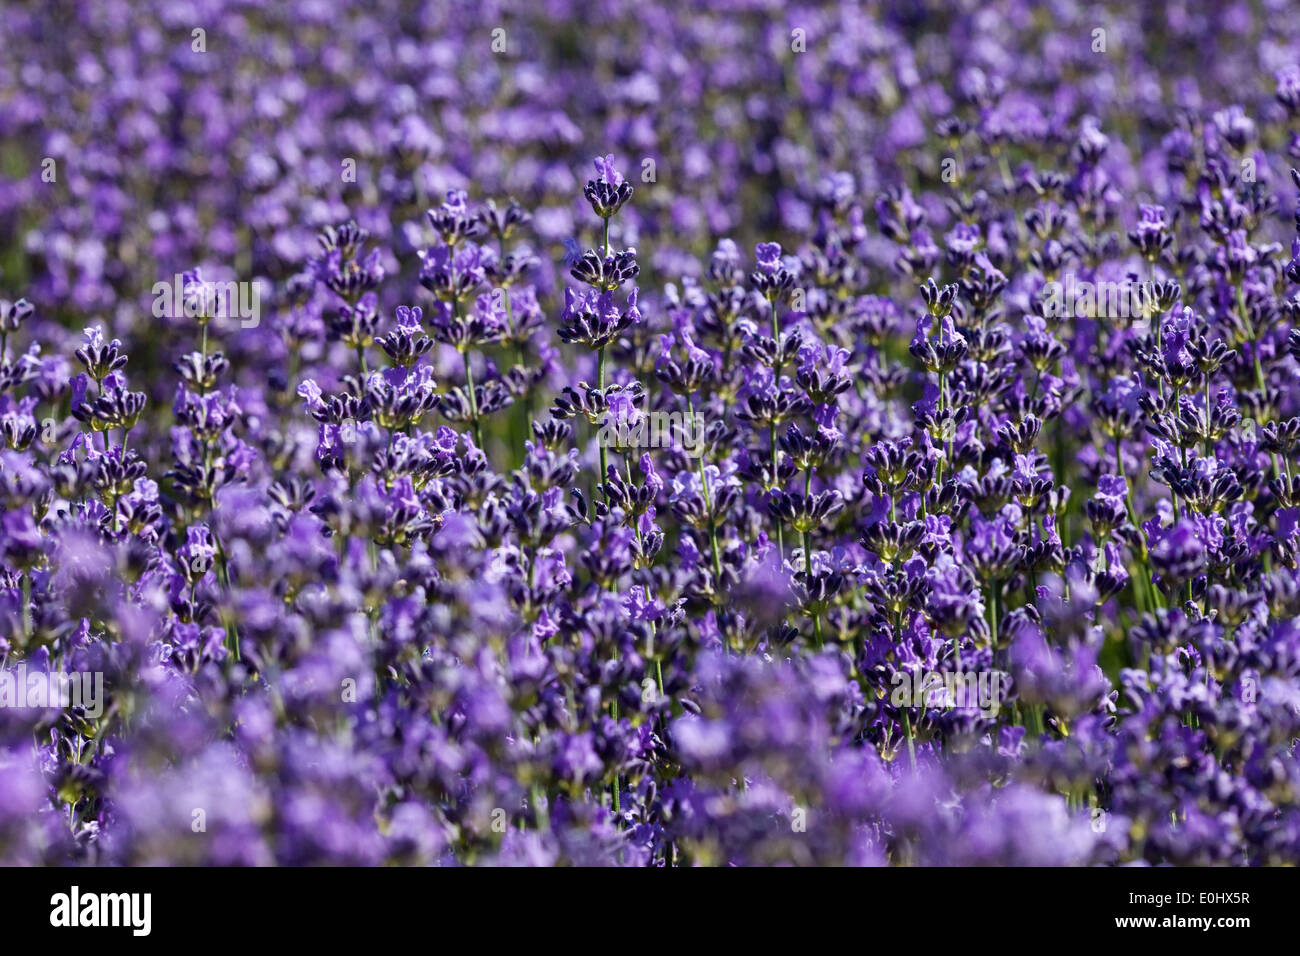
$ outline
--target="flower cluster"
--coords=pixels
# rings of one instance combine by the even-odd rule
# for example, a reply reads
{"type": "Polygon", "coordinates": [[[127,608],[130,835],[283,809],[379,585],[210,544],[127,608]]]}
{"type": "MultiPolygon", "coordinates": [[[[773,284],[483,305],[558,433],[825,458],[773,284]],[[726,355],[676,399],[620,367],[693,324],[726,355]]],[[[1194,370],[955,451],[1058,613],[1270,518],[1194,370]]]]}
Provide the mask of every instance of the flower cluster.
{"type": "Polygon", "coordinates": [[[693,11],[656,0],[514,5],[103,2],[70,23],[42,4],[6,13],[0,28],[0,304],[0,864],[1300,864],[1300,171],[1300,25],[1273,9],[1058,3],[1046,19],[1021,2],[776,5],[758,0],[693,11]],[[67,699],[30,693],[54,674],[101,676],[67,699]]]}

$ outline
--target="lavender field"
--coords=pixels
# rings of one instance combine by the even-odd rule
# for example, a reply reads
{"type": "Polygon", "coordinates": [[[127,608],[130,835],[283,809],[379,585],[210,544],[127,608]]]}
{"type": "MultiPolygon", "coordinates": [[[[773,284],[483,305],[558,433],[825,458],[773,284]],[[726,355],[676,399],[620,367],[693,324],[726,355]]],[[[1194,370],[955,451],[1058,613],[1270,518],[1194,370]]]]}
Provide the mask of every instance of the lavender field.
{"type": "Polygon", "coordinates": [[[455,2],[288,0],[9,3],[0,17],[0,864],[587,866],[1300,865],[1300,57],[1300,22],[1292,3],[783,2],[776,0],[455,2]]]}

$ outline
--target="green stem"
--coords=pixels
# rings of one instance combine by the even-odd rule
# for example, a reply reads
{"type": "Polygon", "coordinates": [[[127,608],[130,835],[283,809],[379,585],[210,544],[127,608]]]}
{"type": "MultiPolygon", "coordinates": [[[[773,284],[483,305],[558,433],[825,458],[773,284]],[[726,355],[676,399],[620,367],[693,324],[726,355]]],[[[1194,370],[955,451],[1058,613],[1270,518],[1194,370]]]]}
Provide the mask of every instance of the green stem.
{"type": "Polygon", "coordinates": [[[467,392],[470,408],[471,423],[476,445],[482,450],[483,446],[480,417],[478,411],[476,392],[470,358],[467,351],[461,351],[467,384],[467,392]]]}
{"type": "Polygon", "coordinates": [[[1139,562],[1143,573],[1142,586],[1138,586],[1136,577],[1133,579],[1134,595],[1141,611],[1145,612],[1152,609],[1155,603],[1148,589],[1151,588],[1152,577],[1148,564],[1146,546],[1133,502],[1133,489],[1125,477],[1122,461],[1121,440],[1117,435],[1115,439],[1115,458],[1117,475],[1125,481],[1125,501],[1130,520],[1138,535],[1139,562]]]}
{"type": "MultiPolygon", "coordinates": [[[[621,775],[616,774],[613,786],[613,803],[615,815],[619,815],[621,811],[621,775]]],[[[617,696],[611,702],[611,716],[616,723],[619,718],[619,709],[617,696]]]]}
{"type": "MultiPolygon", "coordinates": [[[[608,473],[608,453],[605,445],[602,441],[599,445],[600,471],[597,483],[607,506],[609,503],[609,495],[605,485],[608,473]]],[[[605,386],[605,368],[606,346],[602,345],[598,348],[597,357],[598,367],[597,371],[598,387],[603,393],[605,386]]]]}
{"type": "Polygon", "coordinates": [[[1204,441],[1204,451],[1207,458],[1212,457],[1212,441],[1210,435],[1211,425],[1210,376],[1206,372],[1204,387],[1204,397],[1206,424],[1206,435],[1204,441]]]}
{"type": "Polygon", "coordinates": [[[1000,616],[1000,598],[1001,586],[999,582],[992,579],[989,583],[990,621],[990,644],[994,664],[996,664],[996,658],[998,642],[998,631],[1000,616]]]}
{"type": "Polygon", "coordinates": [[[28,644],[33,636],[34,630],[31,609],[31,572],[28,570],[23,572],[21,579],[22,601],[22,608],[21,613],[24,638],[24,645],[28,644]]]}
{"type": "MultiPolygon", "coordinates": [[[[776,435],[776,423],[769,423],[769,433],[773,487],[777,487],[779,460],[779,451],[776,435]]],[[[776,305],[776,296],[771,291],[766,296],[769,306],[770,328],[776,349],[780,349],[780,336],[776,305]]],[[[776,530],[779,556],[784,558],[783,531],[779,519],[776,520],[776,530]]],[[[780,389],[780,379],[783,363],[778,360],[773,368],[773,384],[778,393],[780,389]]]]}
{"type": "MultiPolygon", "coordinates": [[[[774,423],[769,425],[769,437],[771,449],[771,463],[773,487],[777,487],[777,476],[779,464],[779,452],[776,437],[776,427],[774,423]]],[[[780,519],[776,517],[775,524],[779,557],[783,559],[784,555],[782,525],[780,519]]]]}
{"type": "MultiPolygon", "coordinates": [[[[810,530],[804,529],[802,533],[805,573],[810,575],[811,571],[812,542],[810,530]]],[[[820,651],[824,647],[824,643],[820,611],[813,611],[813,622],[814,634],[817,647],[820,651]]],[[[810,467],[805,473],[804,495],[805,499],[809,498],[812,474],[812,470],[810,467]]]]}
{"type": "MultiPolygon", "coordinates": [[[[721,586],[722,572],[711,500],[711,493],[705,465],[705,457],[702,453],[697,460],[698,473],[700,478],[708,525],[710,545],[715,578],[715,591],[721,586]]],[[[686,396],[688,414],[693,423],[695,414],[692,397],[688,392],[686,396]]]]}

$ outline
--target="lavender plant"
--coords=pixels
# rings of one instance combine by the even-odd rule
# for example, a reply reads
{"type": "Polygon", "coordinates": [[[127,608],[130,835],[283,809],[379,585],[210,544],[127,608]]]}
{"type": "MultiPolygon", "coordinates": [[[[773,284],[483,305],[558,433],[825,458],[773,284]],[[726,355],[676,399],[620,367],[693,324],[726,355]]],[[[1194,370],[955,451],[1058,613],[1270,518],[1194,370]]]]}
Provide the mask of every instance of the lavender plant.
{"type": "Polygon", "coordinates": [[[1276,5],[1057,4],[1040,16],[1023,3],[782,4],[753,0],[694,10],[652,1],[322,4],[107,2],[15,8],[1,22],[0,220],[0,862],[8,864],[876,865],[1297,864],[1300,853],[1300,130],[1300,27],[1276,5]],[[63,674],[79,693],[50,693],[63,674]]]}

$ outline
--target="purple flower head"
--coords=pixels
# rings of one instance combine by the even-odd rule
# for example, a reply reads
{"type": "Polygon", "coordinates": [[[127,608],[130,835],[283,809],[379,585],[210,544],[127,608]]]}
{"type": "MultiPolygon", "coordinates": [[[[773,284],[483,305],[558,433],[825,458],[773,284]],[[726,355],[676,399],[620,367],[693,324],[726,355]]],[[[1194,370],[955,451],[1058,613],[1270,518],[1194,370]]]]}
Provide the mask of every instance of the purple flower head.
{"type": "Polygon", "coordinates": [[[631,198],[633,191],[631,184],[625,181],[622,175],[615,167],[612,154],[596,158],[595,164],[597,179],[588,182],[583,192],[596,214],[603,219],[610,219],[631,198]]]}
{"type": "Polygon", "coordinates": [[[622,184],[624,176],[616,169],[612,154],[601,157],[597,157],[594,162],[598,177],[601,181],[616,187],[622,184]]]}
{"type": "Polygon", "coordinates": [[[394,311],[394,316],[399,327],[406,328],[415,329],[419,328],[423,317],[423,310],[419,307],[398,306],[394,311]]]}
{"type": "Polygon", "coordinates": [[[770,242],[757,244],[755,251],[755,255],[757,267],[761,273],[771,276],[775,274],[781,267],[782,248],[778,243],[770,242]]]}

